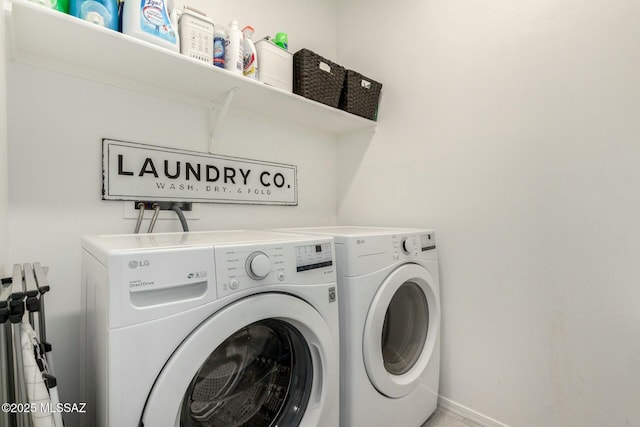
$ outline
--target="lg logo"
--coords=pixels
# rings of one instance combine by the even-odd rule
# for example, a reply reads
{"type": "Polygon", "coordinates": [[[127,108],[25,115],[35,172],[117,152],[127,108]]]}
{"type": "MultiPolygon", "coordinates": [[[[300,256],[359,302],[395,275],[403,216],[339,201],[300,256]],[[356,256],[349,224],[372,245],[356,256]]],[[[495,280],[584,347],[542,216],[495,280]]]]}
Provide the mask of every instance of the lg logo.
{"type": "Polygon", "coordinates": [[[128,265],[130,269],[134,269],[138,267],[145,267],[150,265],[150,264],[149,260],[145,260],[139,261],[133,260],[129,262],[128,265]]]}

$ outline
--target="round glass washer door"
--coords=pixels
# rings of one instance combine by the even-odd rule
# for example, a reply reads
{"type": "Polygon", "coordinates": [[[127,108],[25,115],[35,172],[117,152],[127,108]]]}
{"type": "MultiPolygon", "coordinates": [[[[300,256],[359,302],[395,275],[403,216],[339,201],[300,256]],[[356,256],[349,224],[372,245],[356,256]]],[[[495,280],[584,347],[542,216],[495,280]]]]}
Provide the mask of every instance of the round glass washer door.
{"type": "Polygon", "coordinates": [[[365,325],[363,340],[363,351],[365,367],[370,380],[377,390],[388,397],[397,398],[405,396],[415,388],[433,353],[439,328],[439,306],[434,279],[425,268],[417,264],[405,264],[393,271],[380,286],[370,306],[365,325]]]}
{"type": "Polygon", "coordinates": [[[335,345],[328,327],[318,312],[310,305],[295,297],[282,294],[258,294],[239,301],[213,315],[191,333],[169,359],[153,386],[143,413],[142,422],[145,426],[170,425],[185,427],[291,427],[312,424],[321,417],[324,410],[322,399],[328,388],[337,388],[327,374],[338,368],[335,345]],[[281,307],[287,307],[285,316],[281,307]]]}
{"type": "Polygon", "coordinates": [[[309,400],[313,375],[311,355],[306,341],[299,331],[289,323],[274,318],[259,321],[240,329],[214,350],[201,367],[185,393],[181,410],[180,425],[186,427],[235,426],[268,427],[277,425],[290,426],[299,425],[309,400]]]}

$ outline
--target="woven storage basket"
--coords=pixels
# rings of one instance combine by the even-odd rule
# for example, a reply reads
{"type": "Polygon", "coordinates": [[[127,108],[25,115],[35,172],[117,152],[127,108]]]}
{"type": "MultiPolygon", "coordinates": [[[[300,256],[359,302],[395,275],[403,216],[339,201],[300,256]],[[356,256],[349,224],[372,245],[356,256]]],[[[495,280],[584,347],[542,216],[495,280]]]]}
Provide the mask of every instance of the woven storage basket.
{"type": "Polygon", "coordinates": [[[293,59],[294,63],[293,92],[306,98],[317,101],[335,108],[338,108],[346,70],[345,68],[307,49],[302,49],[294,54],[293,59]]]}
{"type": "Polygon", "coordinates": [[[382,84],[362,75],[352,70],[347,70],[343,90],[339,104],[339,108],[350,113],[358,115],[371,120],[377,120],[377,111],[379,99],[382,87],[382,84]]]}

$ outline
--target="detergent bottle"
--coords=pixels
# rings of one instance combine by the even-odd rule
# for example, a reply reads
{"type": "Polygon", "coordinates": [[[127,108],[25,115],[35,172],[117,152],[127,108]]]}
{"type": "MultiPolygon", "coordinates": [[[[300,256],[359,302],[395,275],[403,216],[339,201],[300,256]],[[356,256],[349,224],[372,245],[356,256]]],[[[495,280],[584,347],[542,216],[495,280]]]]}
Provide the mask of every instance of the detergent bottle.
{"type": "Polygon", "coordinates": [[[123,33],[168,49],[179,52],[180,48],[179,37],[177,29],[177,24],[170,19],[169,11],[173,5],[164,0],[126,0],[123,8],[122,31],[123,33]]]}
{"type": "Polygon", "coordinates": [[[243,76],[258,80],[258,59],[255,46],[252,40],[252,36],[254,33],[254,28],[250,26],[245,26],[242,31],[243,35],[243,42],[244,46],[243,51],[243,76]]]}
{"type": "Polygon", "coordinates": [[[118,0],[70,0],[69,5],[69,14],[98,25],[107,28],[117,31],[119,30],[118,21],[118,0]]]}
{"type": "Polygon", "coordinates": [[[242,75],[243,73],[243,34],[238,28],[237,21],[233,20],[230,24],[226,34],[225,47],[225,63],[224,65],[226,70],[242,75]]]}

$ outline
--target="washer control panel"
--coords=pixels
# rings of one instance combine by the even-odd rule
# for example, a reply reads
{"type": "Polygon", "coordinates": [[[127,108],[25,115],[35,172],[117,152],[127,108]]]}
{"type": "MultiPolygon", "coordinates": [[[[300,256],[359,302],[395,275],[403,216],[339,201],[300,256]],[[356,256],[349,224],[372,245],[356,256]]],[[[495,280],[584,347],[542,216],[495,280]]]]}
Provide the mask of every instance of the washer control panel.
{"type": "Polygon", "coordinates": [[[321,243],[317,244],[298,246],[295,247],[296,253],[296,272],[305,271],[334,265],[333,264],[333,256],[330,243],[321,243]]]}
{"type": "Polygon", "coordinates": [[[332,239],[320,237],[309,242],[290,242],[279,244],[262,244],[215,247],[216,277],[218,298],[255,287],[278,284],[293,284],[297,285],[316,284],[323,284],[335,281],[335,263],[332,239]]]}

